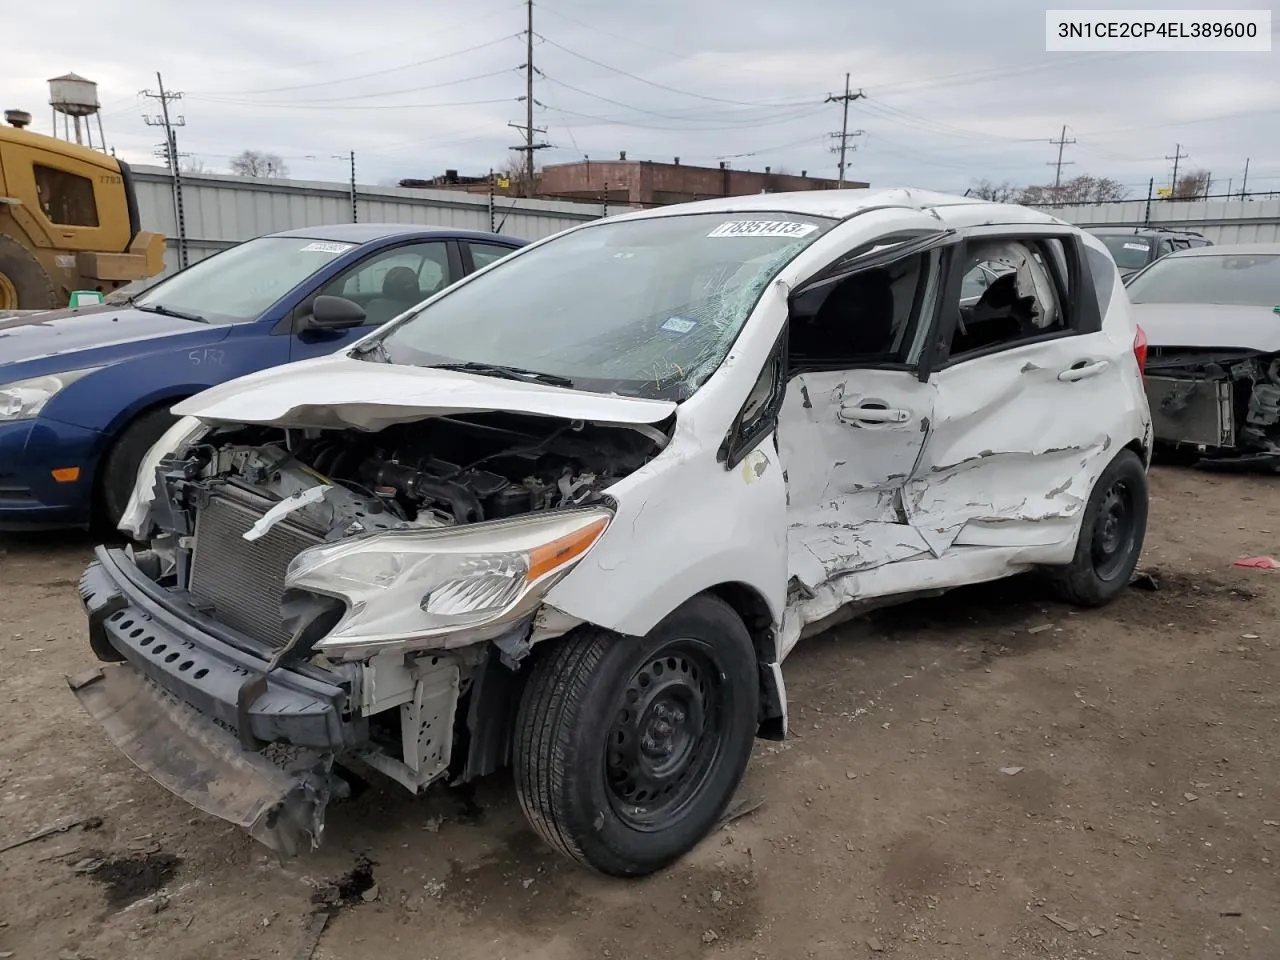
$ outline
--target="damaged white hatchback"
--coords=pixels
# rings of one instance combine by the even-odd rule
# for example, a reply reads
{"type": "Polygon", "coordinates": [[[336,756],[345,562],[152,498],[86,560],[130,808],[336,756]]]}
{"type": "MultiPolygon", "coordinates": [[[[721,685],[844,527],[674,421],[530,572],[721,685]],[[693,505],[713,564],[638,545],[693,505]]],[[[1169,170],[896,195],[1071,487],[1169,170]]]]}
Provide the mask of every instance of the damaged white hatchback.
{"type": "Polygon", "coordinates": [[[673,207],[593,222],[525,248],[436,296],[338,355],[280,367],[216,387],[174,407],[183,417],[145,461],[123,526],[139,543],[130,549],[101,548],[80,582],[92,649],[104,665],[70,681],[78,698],[125,754],[164,786],[286,853],[319,841],[326,802],[343,795],[349,772],[379,771],[414,793],[437,781],[464,783],[511,764],[521,804],[536,832],[565,854],[611,875],[645,875],[686,853],[721,817],[745,769],[754,738],[786,735],[783,660],[801,637],[870,605],[1041,569],[1072,602],[1105,604],[1125,588],[1144,539],[1151,426],[1141,378],[1142,344],[1115,266],[1101,241],[1035,210],[901,189],[748,196],[673,207]]]}

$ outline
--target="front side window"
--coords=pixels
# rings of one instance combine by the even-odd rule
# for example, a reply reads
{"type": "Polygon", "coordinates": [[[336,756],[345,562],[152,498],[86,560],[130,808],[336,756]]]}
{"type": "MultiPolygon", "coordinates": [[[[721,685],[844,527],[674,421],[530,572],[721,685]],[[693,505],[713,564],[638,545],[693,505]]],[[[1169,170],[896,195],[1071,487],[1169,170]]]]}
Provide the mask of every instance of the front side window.
{"type": "Polygon", "coordinates": [[[208,321],[235,323],[255,320],[287,293],[338,257],[354,248],[355,244],[294,237],[269,237],[247,241],[200,262],[150,288],[135,301],[136,306],[158,312],[175,311],[208,321]]]}
{"type": "Polygon", "coordinates": [[[1049,262],[1057,259],[1053,247],[1020,241],[994,239],[971,243],[966,252],[966,264],[985,264],[1000,271],[974,303],[963,299],[953,307],[957,316],[949,350],[950,359],[998,347],[1008,347],[1049,334],[1065,332],[1068,328],[1066,313],[1049,262]]]}
{"type": "Polygon", "coordinates": [[[1193,303],[1256,306],[1271,309],[1280,304],[1280,254],[1197,254],[1193,256],[1177,256],[1157,261],[1127,287],[1132,303],[1193,303]]]}
{"type": "Polygon", "coordinates": [[[71,226],[98,227],[99,221],[92,180],[52,167],[36,164],[33,170],[37,193],[42,211],[52,223],[71,226]]]}
{"type": "Polygon", "coordinates": [[[685,400],[718,368],[764,290],[790,260],[835,224],[833,220],[787,213],[730,214],[711,213],[601,222],[516,254],[495,269],[462,284],[378,337],[384,349],[373,354],[399,364],[466,367],[495,375],[517,372],[581,389],[663,399],[685,400]]]}
{"type": "Polygon", "coordinates": [[[381,325],[443,289],[449,282],[448,248],[446,241],[430,241],[397,247],[371,256],[345,271],[326,284],[321,293],[347,298],[361,305],[366,313],[366,326],[381,325]]]}

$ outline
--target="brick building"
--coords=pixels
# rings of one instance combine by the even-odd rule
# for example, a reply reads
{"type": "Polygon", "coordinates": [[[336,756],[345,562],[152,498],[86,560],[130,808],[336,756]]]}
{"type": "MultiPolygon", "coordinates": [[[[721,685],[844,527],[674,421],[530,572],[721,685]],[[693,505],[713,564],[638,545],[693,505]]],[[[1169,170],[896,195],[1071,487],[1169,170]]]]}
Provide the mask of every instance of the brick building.
{"type": "MultiPolygon", "coordinates": [[[[627,160],[624,151],[618,160],[600,161],[590,159],[542,167],[537,192],[543,198],[572,199],[599,202],[607,195],[610,203],[646,206],[671,204],[718,197],[794,191],[837,189],[837,180],[808,176],[805,170],[799,176],[773,172],[766,166],[763,172],[731,169],[725,162],[716,167],[682,165],[677,157],[671,164],[627,160]]],[[[845,181],[848,188],[868,187],[865,182],[845,181]]]]}
{"type": "MultiPolygon", "coordinates": [[[[736,170],[723,163],[716,167],[682,165],[677,157],[673,163],[627,160],[624,151],[618,160],[601,161],[588,159],[543,167],[538,175],[535,196],[542,198],[601,203],[606,197],[611,205],[657,206],[718,197],[780,192],[837,189],[837,180],[809,176],[802,170],[799,176],[772,172],[768,166],[762,171],[736,170]]],[[[427,180],[401,180],[400,186],[458,190],[473,193],[489,191],[488,177],[460,177],[456,171],[448,170],[445,175],[427,180]]],[[[498,195],[521,196],[523,185],[513,180],[506,185],[500,180],[495,190],[498,195]]],[[[867,182],[846,181],[845,188],[866,188],[867,182]]]]}

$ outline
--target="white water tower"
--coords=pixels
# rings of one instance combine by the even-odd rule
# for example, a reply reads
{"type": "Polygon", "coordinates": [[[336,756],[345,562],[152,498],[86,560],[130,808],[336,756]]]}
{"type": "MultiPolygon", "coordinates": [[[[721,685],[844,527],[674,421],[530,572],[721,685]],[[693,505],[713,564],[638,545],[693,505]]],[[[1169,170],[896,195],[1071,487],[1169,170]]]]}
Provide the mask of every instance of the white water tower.
{"type": "Polygon", "coordinates": [[[53,112],[54,135],[57,135],[58,125],[57,118],[60,113],[63,117],[63,137],[71,141],[70,123],[74,120],[74,139],[77,144],[84,144],[86,140],[89,147],[93,147],[89,118],[93,116],[97,117],[100,138],[99,149],[105,150],[105,139],[103,134],[99,102],[96,83],[73,73],[49,79],[50,101],[53,112]],[[83,135],[81,122],[84,118],[83,135]]]}

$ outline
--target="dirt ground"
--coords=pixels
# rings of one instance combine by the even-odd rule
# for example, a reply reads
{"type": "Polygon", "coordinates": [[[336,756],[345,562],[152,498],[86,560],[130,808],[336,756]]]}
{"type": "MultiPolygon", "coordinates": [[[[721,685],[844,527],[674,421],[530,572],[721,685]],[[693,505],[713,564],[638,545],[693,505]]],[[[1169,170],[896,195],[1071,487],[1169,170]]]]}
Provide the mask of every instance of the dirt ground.
{"type": "Polygon", "coordinates": [[[75,586],[91,545],[78,537],[0,539],[0,846],[67,819],[101,818],[0,854],[0,957],[76,960],[303,957],[405,959],[868,958],[1280,958],[1280,630],[1280,572],[1232,567],[1237,557],[1280,552],[1280,489],[1274,480],[1157,467],[1144,568],[1155,572],[1159,590],[1133,589],[1106,611],[1077,612],[1051,601],[1033,580],[970,589],[850,624],[801,645],[786,665],[795,737],[784,745],[759,743],[740,797],[763,804],[720,830],[677,866],[642,882],[609,881],[556,859],[525,828],[507,778],[416,800],[382,783],[330,811],[324,849],[283,866],[221,821],[197,814],[132,769],[81,711],[62,678],[91,666],[75,586]],[[343,900],[321,930],[313,900],[328,881],[343,900]]]}

